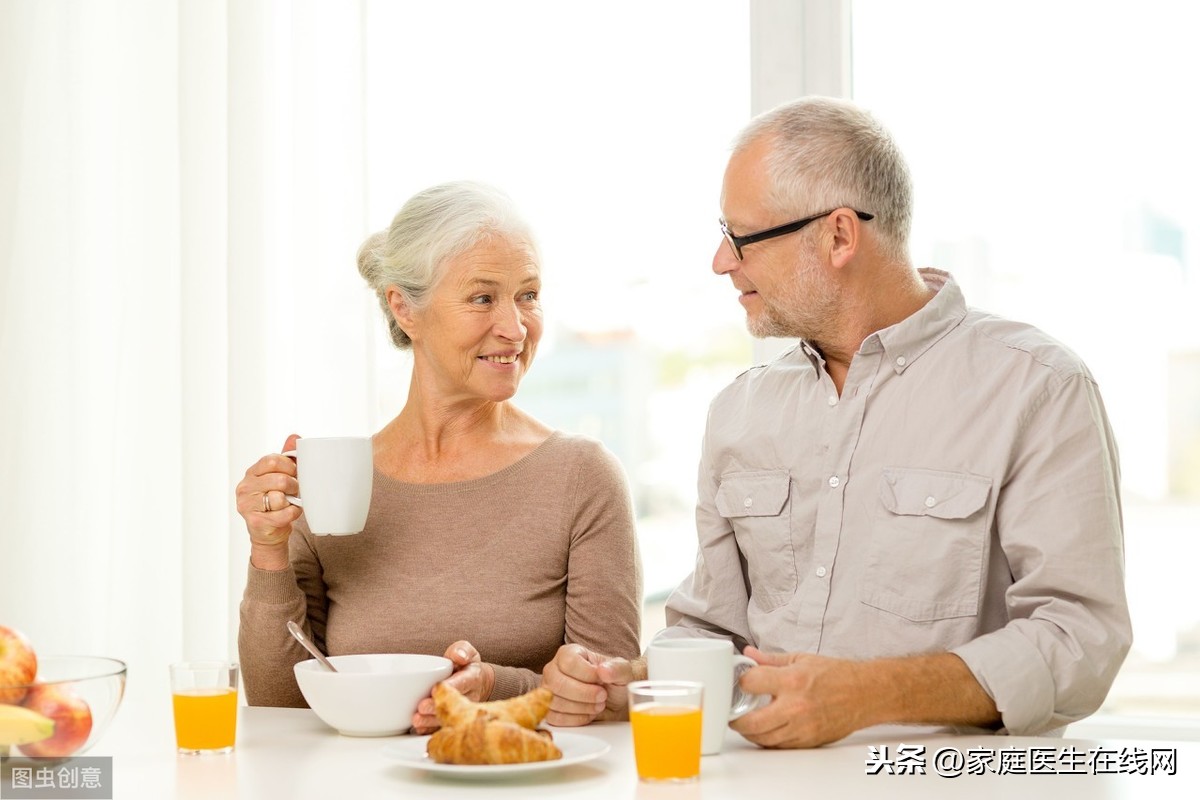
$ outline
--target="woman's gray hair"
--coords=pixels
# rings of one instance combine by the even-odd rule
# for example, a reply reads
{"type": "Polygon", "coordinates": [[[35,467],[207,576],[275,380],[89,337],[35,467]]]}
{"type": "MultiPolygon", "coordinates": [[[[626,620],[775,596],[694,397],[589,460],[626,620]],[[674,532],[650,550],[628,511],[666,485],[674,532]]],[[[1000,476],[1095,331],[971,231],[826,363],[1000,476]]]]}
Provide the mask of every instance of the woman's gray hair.
{"type": "Polygon", "coordinates": [[[398,349],[411,348],[411,339],[398,325],[389,307],[386,294],[389,287],[396,286],[411,307],[418,310],[425,306],[446,262],[493,237],[528,246],[534,258],[539,258],[531,230],[508,195],[489,185],[468,181],[457,181],[436,185],[417,193],[404,204],[387,229],[373,234],[360,246],[357,257],[359,272],[375,292],[387,320],[392,341],[398,349]]]}
{"type": "Polygon", "coordinates": [[[771,187],[767,202],[783,216],[802,216],[844,206],[876,215],[873,225],[882,250],[891,259],[908,263],[908,242],[912,220],[913,190],[908,166],[891,136],[871,114],[849,101],[826,97],[811,96],[783,104],[753,119],[735,141],[735,155],[765,137],[771,144],[766,166],[771,187]]]}

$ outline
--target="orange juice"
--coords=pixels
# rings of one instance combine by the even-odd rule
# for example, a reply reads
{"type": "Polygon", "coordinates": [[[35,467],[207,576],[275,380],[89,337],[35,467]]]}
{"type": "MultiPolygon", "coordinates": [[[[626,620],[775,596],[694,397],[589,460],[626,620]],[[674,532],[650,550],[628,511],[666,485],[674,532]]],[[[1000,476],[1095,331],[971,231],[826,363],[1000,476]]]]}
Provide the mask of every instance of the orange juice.
{"type": "Polygon", "coordinates": [[[701,708],[662,705],[650,703],[635,707],[630,713],[636,761],[639,777],[649,780],[690,780],[698,777],[700,766],[701,736],[701,708]]]}
{"type": "Polygon", "coordinates": [[[237,691],[232,688],[197,688],[173,692],[173,704],[177,747],[182,750],[201,751],[230,749],[234,746],[237,714],[237,691]]]}

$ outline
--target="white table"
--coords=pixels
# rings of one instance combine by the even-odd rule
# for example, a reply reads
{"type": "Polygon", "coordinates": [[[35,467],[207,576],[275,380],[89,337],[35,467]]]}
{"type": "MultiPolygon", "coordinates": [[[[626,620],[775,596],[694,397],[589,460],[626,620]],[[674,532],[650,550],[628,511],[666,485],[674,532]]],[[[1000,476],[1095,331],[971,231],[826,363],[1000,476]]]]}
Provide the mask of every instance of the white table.
{"type": "Polygon", "coordinates": [[[579,800],[695,800],[799,798],[810,800],[853,800],[857,798],[981,798],[1078,800],[1102,798],[1200,798],[1200,742],[1145,740],[923,735],[896,728],[863,731],[840,743],[809,751],[766,751],[755,747],[730,730],[724,754],[703,758],[701,781],[691,785],[648,785],[637,782],[628,723],[604,723],[566,731],[599,737],[612,744],[611,752],[592,761],[490,783],[457,781],[400,765],[382,755],[383,747],[396,738],[368,739],[339,736],[307,710],[241,707],[236,752],[227,756],[176,756],[168,701],[140,703],[128,697],[112,727],[88,755],[112,755],[115,798],[241,798],[271,800],[339,800],[346,798],[575,798],[579,800]],[[1029,775],[965,774],[956,778],[939,777],[932,767],[933,756],[940,748],[954,748],[965,755],[970,748],[1022,750],[1044,748],[1060,753],[1072,746],[1083,752],[1101,747],[1114,752],[1157,749],[1174,750],[1176,774],[1051,774],[1029,775]],[[890,758],[896,759],[901,745],[925,746],[926,774],[866,774],[872,746],[887,746],[890,758]]]}

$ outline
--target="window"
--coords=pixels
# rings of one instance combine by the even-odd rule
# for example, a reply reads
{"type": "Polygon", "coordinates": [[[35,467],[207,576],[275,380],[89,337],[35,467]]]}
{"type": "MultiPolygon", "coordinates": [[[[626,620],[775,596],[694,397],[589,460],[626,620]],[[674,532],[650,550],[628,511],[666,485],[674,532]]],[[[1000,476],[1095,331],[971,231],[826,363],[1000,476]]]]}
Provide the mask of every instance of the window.
{"type": "Polygon", "coordinates": [[[954,271],[970,304],[1038,325],[1079,352],[1100,384],[1121,452],[1128,584],[1136,641],[1104,709],[1124,714],[1200,714],[1200,604],[1194,599],[1194,566],[1200,558],[1200,301],[1199,202],[1193,189],[1200,181],[1200,153],[1194,141],[1192,76],[1200,74],[1200,56],[1191,37],[1200,22],[1200,10],[1189,4],[1153,0],[1136,4],[996,2],[966,4],[937,0],[898,4],[881,0],[856,0],[852,8],[854,98],[873,110],[893,132],[910,161],[916,189],[913,253],[917,263],[954,271]]]}
{"type": "MultiPolygon", "coordinates": [[[[647,3],[625,0],[595,8],[558,3],[401,4],[375,1],[367,4],[368,218],[374,230],[385,226],[406,197],[427,185],[459,177],[490,182],[511,193],[533,226],[542,248],[546,331],[535,365],[514,401],[549,425],[598,437],[619,458],[629,474],[638,516],[647,597],[661,597],[690,571],[695,550],[695,479],[705,415],[712,396],[751,361],[751,343],[732,289],[709,269],[718,243],[719,190],[729,143],[750,113],[748,2],[689,2],[647,3]],[[472,16],[471,25],[455,24],[464,11],[472,16]]],[[[375,428],[395,415],[403,405],[410,362],[388,346],[380,319],[377,359],[381,383],[375,428]]]]}

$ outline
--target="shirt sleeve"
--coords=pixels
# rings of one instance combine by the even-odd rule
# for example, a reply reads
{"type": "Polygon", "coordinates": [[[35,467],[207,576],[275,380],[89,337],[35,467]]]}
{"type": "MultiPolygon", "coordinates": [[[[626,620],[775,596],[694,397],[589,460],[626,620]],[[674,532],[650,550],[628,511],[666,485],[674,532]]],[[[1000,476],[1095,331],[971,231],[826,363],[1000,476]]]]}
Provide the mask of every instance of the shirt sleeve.
{"type": "Polygon", "coordinates": [[[1014,448],[1012,472],[998,494],[996,519],[998,538],[1014,579],[1005,596],[1010,621],[1004,627],[953,649],[996,703],[1008,733],[1031,736],[1083,718],[1100,707],[1133,639],[1124,585],[1123,531],[1119,492],[1119,471],[1116,447],[1096,385],[1086,374],[1076,373],[1057,379],[1032,405],[1014,448]]]}
{"type": "MultiPolygon", "coordinates": [[[[730,522],[717,511],[716,501],[719,479],[711,459],[710,437],[707,431],[702,444],[699,469],[696,520],[698,543],[694,570],[668,597],[665,610],[667,629],[657,635],[665,637],[684,635],[712,635],[731,638],[740,652],[749,644],[757,644],[752,637],[747,613],[750,593],[745,564],[730,522]]],[[[712,428],[714,411],[710,408],[708,428],[712,428]]]]}
{"type": "Polygon", "coordinates": [[[319,648],[325,649],[324,639],[326,606],[324,585],[316,553],[300,530],[294,530],[289,541],[289,568],[276,571],[261,570],[250,565],[240,610],[240,622],[238,636],[239,661],[247,704],[263,706],[308,707],[298,687],[293,670],[295,664],[311,657],[287,630],[286,624],[290,619],[300,625],[319,648]]]}

